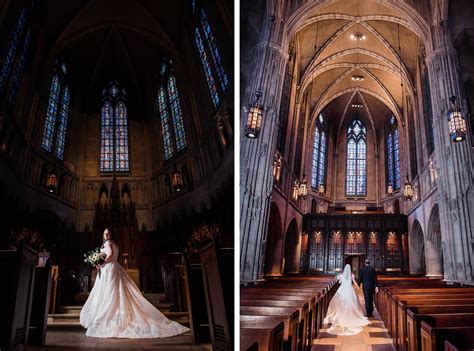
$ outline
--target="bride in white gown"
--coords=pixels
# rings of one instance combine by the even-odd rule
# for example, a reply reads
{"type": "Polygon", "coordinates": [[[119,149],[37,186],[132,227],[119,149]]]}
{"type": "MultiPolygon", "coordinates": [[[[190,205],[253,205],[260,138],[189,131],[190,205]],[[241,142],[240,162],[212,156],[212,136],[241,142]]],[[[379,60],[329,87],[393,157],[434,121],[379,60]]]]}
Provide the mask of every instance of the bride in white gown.
{"type": "Polygon", "coordinates": [[[168,337],[181,334],[188,331],[189,329],[167,318],[149,302],[145,299],[136,285],[118,262],[119,247],[110,239],[110,231],[106,229],[103,236],[104,244],[101,251],[107,254],[107,258],[100,268],[101,272],[97,277],[93,288],[80,314],[80,322],[87,330],[85,336],[105,338],[155,338],[168,337]]]}
{"type": "Polygon", "coordinates": [[[354,335],[362,331],[364,326],[369,324],[368,319],[364,316],[363,311],[352,284],[353,283],[357,286],[349,264],[347,264],[344,269],[343,273],[338,275],[338,279],[341,284],[334,296],[330,302],[324,323],[330,323],[331,325],[327,332],[331,334],[344,335],[354,335]]]}

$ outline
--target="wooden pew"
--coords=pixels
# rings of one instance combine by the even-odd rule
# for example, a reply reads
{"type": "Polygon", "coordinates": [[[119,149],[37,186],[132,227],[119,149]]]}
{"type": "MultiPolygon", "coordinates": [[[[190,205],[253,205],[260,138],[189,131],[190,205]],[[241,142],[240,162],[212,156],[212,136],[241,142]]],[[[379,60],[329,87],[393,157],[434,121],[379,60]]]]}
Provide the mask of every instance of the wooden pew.
{"type": "Polygon", "coordinates": [[[416,314],[411,310],[407,310],[407,324],[408,346],[408,350],[419,350],[419,347],[421,339],[420,334],[421,322],[426,322],[432,327],[447,327],[470,326],[474,327],[474,313],[457,313],[435,314],[416,314]]]}
{"type": "Polygon", "coordinates": [[[472,349],[474,345],[474,326],[456,327],[432,327],[429,323],[422,321],[421,324],[421,351],[434,351],[443,350],[446,339],[452,343],[456,343],[462,344],[461,349],[472,349]]]}
{"type": "Polygon", "coordinates": [[[17,251],[5,250],[0,251],[0,267],[4,268],[2,276],[2,292],[4,297],[0,305],[0,350],[24,350],[27,344],[29,332],[29,328],[34,286],[35,269],[38,259],[38,253],[27,245],[21,245],[17,251]]]}
{"type": "Polygon", "coordinates": [[[284,340],[285,344],[284,349],[287,350],[296,351],[298,346],[298,332],[300,320],[300,311],[298,308],[276,307],[267,307],[245,306],[241,306],[240,310],[241,322],[243,317],[250,316],[268,316],[277,317],[283,319],[284,323],[284,340]]]}
{"type": "Polygon", "coordinates": [[[251,319],[247,318],[241,319],[240,324],[240,347],[241,351],[254,350],[256,342],[258,346],[258,351],[283,351],[283,346],[284,324],[283,320],[279,318],[270,318],[266,317],[260,318],[255,316],[251,319]]]}
{"type": "Polygon", "coordinates": [[[36,266],[35,275],[33,301],[29,329],[30,327],[29,344],[32,345],[41,346],[45,345],[46,339],[47,322],[51,289],[51,261],[47,259],[45,267],[36,266]]]}
{"type": "MultiPolygon", "coordinates": [[[[400,351],[404,351],[408,349],[408,344],[407,323],[406,312],[409,310],[416,314],[427,314],[456,313],[459,309],[466,313],[474,313],[474,300],[469,304],[463,304],[465,303],[464,299],[459,302],[455,302],[458,304],[444,305],[426,305],[418,303],[417,305],[409,304],[407,305],[402,302],[399,302],[399,307],[398,314],[399,312],[398,325],[398,333],[399,337],[397,343],[400,351]]],[[[424,303],[426,301],[419,301],[424,303]]],[[[432,302],[436,304],[436,301],[432,302]]]]}
{"type": "Polygon", "coordinates": [[[302,335],[301,336],[302,349],[307,347],[304,345],[309,345],[314,338],[313,334],[311,333],[312,329],[310,323],[312,323],[315,315],[314,305],[315,307],[315,298],[313,294],[293,295],[289,295],[284,293],[272,292],[268,292],[263,295],[261,293],[241,292],[241,299],[262,300],[292,301],[297,301],[304,304],[308,304],[309,307],[306,313],[304,320],[302,320],[299,326],[299,331],[298,335],[302,335]]]}

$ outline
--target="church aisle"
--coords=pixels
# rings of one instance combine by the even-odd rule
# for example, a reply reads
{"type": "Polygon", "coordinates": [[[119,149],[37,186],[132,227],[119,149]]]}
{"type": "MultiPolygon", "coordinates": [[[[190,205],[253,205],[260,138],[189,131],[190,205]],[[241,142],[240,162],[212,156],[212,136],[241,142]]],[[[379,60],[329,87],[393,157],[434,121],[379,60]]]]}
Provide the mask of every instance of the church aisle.
{"type": "MultiPolygon", "coordinates": [[[[339,336],[327,333],[326,330],[328,326],[325,324],[318,337],[314,342],[312,349],[314,351],[395,351],[395,348],[382,320],[377,310],[374,310],[374,317],[369,319],[371,323],[360,333],[356,335],[348,336],[339,336]]],[[[359,298],[363,307],[363,295],[359,293],[359,298]]]]}
{"type": "Polygon", "coordinates": [[[47,331],[46,346],[42,347],[28,347],[28,350],[33,351],[64,350],[84,351],[101,350],[138,350],[142,351],[155,350],[184,350],[205,351],[212,350],[212,345],[208,344],[204,345],[194,345],[190,335],[186,335],[159,339],[114,339],[91,338],[85,336],[85,330],[78,331],[47,331]]]}

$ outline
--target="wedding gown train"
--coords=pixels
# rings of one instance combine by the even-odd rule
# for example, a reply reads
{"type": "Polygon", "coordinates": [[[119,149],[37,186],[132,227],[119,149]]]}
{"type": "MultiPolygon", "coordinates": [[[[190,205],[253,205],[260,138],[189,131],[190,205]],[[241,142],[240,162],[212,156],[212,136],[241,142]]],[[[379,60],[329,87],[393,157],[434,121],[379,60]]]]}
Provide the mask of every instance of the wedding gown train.
{"type": "Polygon", "coordinates": [[[334,296],[330,302],[324,323],[331,324],[327,331],[329,334],[344,335],[353,335],[357,334],[363,330],[363,326],[370,324],[368,320],[364,315],[358,298],[352,285],[352,277],[350,265],[346,265],[343,273],[338,276],[339,281],[341,284],[334,296]]]}
{"type": "Polygon", "coordinates": [[[85,336],[105,338],[159,338],[179,335],[190,329],[170,320],[165,316],[148,301],[144,297],[129,275],[117,261],[119,250],[117,244],[107,240],[102,251],[109,256],[108,261],[101,270],[101,274],[97,276],[94,286],[80,314],[80,322],[87,330],[85,336]]]}

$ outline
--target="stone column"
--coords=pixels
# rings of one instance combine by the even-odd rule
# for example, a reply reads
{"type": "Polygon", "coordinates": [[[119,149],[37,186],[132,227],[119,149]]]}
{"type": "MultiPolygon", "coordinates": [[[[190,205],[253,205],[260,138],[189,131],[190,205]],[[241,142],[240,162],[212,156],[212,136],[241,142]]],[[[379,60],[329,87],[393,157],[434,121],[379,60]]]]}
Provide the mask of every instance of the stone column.
{"type": "Polygon", "coordinates": [[[240,159],[241,165],[240,194],[241,203],[240,236],[240,277],[241,283],[250,283],[263,279],[263,265],[265,261],[265,247],[273,184],[272,170],[273,160],[276,148],[278,117],[286,64],[288,59],[287,44],[285,38],[285,22],[280,18],[269,17],[260,37],[260,43],[256,45],[252,77],[246,89],[244,107],[248,106],[254,101],[256,90],[261,89],[263,94],[260,101],[264,107],[264,111],[261,131],[258,139],[248,139],[244,134],[247,117],[247,109],[241,109],[241,152],[240,159]]]}
{"type": "Polygon", "coordinates": [[[436,161],[439,168],[439,175],[437,184],[440,195],[439,205],[445,280],[454,281],[472,281],[474,268],[473,243],[473,225],[474,205],[472,187],[473,180],[472,175],[473,166],[472,159],[471,137],[469,133],[465,141],[456,143],[451,141],[448,128],[447,113],[450,107],[449,97],[455,94],[459,106],[461,106],[463,115],[467,118],[467,109],[465,97],[461,82],[460,69],[457,52],[453,45],[447,24],[445,21],[442,26],[436,24],[432,31],[434,47],[427,57],[426,61],[429,74],[434,123],[434,137],[436,161]]]}

